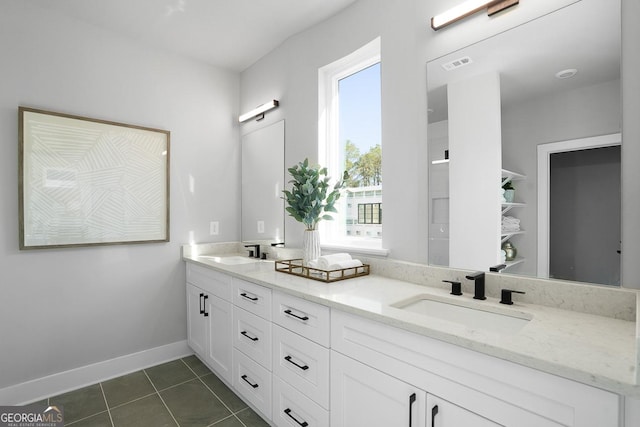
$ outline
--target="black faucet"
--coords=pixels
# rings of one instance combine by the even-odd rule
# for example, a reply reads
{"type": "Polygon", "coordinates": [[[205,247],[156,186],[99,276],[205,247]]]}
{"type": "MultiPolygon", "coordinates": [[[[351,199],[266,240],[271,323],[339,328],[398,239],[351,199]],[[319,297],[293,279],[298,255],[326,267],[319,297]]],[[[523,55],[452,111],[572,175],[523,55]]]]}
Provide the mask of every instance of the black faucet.
{"type": "Polygon", "coordinates": [[[493,266],[489,268],[489,271],[492,272],[499,272],[507,267],[507,265],[505,264],[498,264],[500,265],[493,266]]]}
{"type": "Polygon", "coordinates": [[[470,280],[474,280],[475,288],[474,299],[482,300],[486,300],[485,293],[485,272],[477,272],[466,276],[465,277],[470,280]]]}
{"type": "Polygon", "coordinates": [[[260,245],[258,244],[252,244],[250,245],[244,245],[245,248],[254,248],[254,250],[249,250],[249,257],[261,258],[260,257],[260,245]]]}

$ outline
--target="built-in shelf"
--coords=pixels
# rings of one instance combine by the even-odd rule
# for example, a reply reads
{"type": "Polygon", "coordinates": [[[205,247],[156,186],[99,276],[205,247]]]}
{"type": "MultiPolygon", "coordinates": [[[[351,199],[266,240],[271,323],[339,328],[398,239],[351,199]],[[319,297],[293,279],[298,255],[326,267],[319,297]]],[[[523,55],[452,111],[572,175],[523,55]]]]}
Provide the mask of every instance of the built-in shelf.
{"type": "Polygon", "coordinates": [[[521,257],[517,257],[513,260],[509,261],[505,261],[504,263],[506,266],[503,270],[503,271],[509,268],[524,262],[525,259],[521,257]]]}
{"type": "Polygon", "coordinates": [[[527,232],[523,230],[518,230],[520,231],[506,232],[502,232],[501,235],[501,244],[505,242],[515,235],[525,234],[527,232]]]}
{"type": "Polygon", "coordinates": [[[525,203],[513,202],[506,202],[502,203],[502,216],[513,208],[525,207],[526,205],[525,203]]]}
{"type": "Polygon", "coordinates": [[[518,180],[522,180],[526,179],[526,176],[522,174],[511,171],[504,169],[502,169],[502,185],[503,185],[508,182],[518,180]]]}

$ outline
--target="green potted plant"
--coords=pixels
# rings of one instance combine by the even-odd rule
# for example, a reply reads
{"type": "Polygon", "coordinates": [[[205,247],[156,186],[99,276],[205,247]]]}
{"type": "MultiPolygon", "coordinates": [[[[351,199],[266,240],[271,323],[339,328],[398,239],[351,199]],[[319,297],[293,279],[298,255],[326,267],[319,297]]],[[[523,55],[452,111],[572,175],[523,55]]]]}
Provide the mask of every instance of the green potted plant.
{"type": "Polygon", "coordinates": [[[506,202],[511,203],[514,201],[515,187],[514,189],[512,182],[508,181],[502,185],[502,187],[504,191],[504,197],[506,202]]]}
{"type": "Polygon", "coordinates": [[[286,210],[292,217],[305,226],[303,245],[304,254],[303,261],[306,266],[309,261],[320,257],[320,243],[316,226],[322,220],[330,220],[334,218],[327,213],[336,213],[335,204],[340,197],[340,191],[345,185],[345,181],[349,178],[346,170],[341,179],[331,187],[329,183],[331,178],[327,176],[327,169],[318,165],[309,165],[309,160],[305,160],[287,170],[292,178],[289,182],[292,186],[291,190],[283,190],[285,200],[287,205],[286,210]]]}

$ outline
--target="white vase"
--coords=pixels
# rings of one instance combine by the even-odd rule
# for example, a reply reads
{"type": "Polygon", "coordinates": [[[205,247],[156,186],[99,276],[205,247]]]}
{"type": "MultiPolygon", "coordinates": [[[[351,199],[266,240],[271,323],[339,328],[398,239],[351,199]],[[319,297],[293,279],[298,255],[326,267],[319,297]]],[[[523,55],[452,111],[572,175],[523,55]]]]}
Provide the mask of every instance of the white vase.
{"type": "Polygon", "coordinates": [[[305,230],[303,237],[303,264],[307,266],[309,261],[317,259],[321,255],[319,234],[318,230],[305,230]]]}

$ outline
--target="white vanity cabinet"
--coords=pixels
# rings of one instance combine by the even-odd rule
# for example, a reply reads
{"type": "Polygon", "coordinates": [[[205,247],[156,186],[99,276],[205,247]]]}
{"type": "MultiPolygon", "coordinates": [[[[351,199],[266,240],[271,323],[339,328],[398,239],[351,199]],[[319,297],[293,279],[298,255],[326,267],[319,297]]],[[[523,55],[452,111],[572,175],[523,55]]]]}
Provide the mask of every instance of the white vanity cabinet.
{"type": "Polygon", "coordinates": [[[426,395],[425,391],[341,354],[337,352],[331,352],[331,382],[332,386],[331,395],[331,427],[365,426],[372,427],[404,426],[413,427],[426,427],[425,411],[426,403],[426,395]]]}
{"type": "Polygon", "coordinates": [[[329,425],[329,415],[330,389],[329,385],[330,365],[329,335],[330,329],[330,308],[279,292],[274,292],[273,297],[273,395],[273,422],[280,427],[321,427],[329,425]]]}
{"type": "Polygon", "coordinates": [[[271,418],[272,392],[272,359],[271,289],[233,277],[233,349],[233,386],[239,394],[249,402],[267,418],[271,418]]]}
{"type": "Polygon", "coordinates": [[[619,427],[619,396],[611,393],[433,339],[360,317],[333,310],[331,322],[332,358],[331,409],[333,427],[368,424],[353,420],[359,414],[350,409],[351,405],[360,405],[363,410],[376,411],[376,405],[360,401],[358,394],[369,393],[374,401],[386,399],[398,401],[398,414],[407,413],[407,391],[417,389],[426,391],[428,403],[424,412],[427,426],[432,427],[433,407],[438,406],[437,413],[433,419],[436,427],[468,425],[479,426],[540,427],[619,427]],[[386,375],[406,384],[407,388],[398,387],[401,393],[388,396],[386,390],[394,389],[386,375]],[[340,363],[347,364],[349,371],[340,372],[340,363]],[[345,356],[352,361],[344,362],[345,356]]]}
{"type": "Polygon", "coordinates": [[[197,265],[187,264],[187,319],[188,345],[223,379],[231,383],[232,363],[232,338],[231,334],[232,318],[231,289],[231,277],[197,265]]]}

